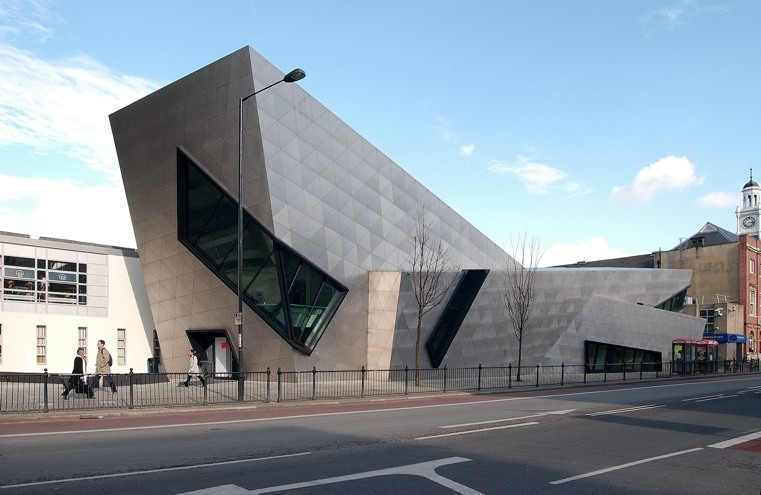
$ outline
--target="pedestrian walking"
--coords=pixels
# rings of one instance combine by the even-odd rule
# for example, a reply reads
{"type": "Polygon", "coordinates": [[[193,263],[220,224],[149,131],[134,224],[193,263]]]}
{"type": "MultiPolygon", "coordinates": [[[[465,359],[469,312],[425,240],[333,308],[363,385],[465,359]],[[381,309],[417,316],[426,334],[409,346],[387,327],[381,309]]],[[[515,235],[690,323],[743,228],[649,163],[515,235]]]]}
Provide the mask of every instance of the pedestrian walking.
{"type": "Polygon", "coordinates": [[[105,347],[105,341],[101,339],[98,342],[98,352],[96,358],[96,383],[102,376],[109,382],[112,394],[112,395],[117,393],[117,388],[115,385],[111,372],[111,366],[113,362],[112,356],[105,347]]]}
{"type": "Polygon", "coordinates": [[[203,374],[199,372],[199,369],[196,351],[192,349],[189,352],[189,367],[187,377],[187,379],[184,383],[185,387],[188,387],[191,379],[194,375],[198,377],[204,388],[206,386],[206,382],[203,376],[203,374]]]}
{"type": "Polygon", "coordinates": [[[74,359],[73,370],[63,393],[61,394],[64,400],[68,400],[68,394],[73,390],[77,393],[85,393],[91,400],[93,397],[93,393],[87,384],[85,372],[86,370],[85,348],[79,347],[76,352],[76,356],[74,359]]]}

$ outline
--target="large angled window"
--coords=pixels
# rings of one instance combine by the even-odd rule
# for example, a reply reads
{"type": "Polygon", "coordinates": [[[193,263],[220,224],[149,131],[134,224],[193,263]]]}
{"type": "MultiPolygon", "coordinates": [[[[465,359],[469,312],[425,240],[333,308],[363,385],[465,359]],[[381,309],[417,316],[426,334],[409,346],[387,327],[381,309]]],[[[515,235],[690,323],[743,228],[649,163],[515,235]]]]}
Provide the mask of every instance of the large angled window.
{"type": "MultiPolygon", "coordinates": [[[[250,307],[294,348],[307,355],[311,354],[343,299],[348,289],[312,264],[277,239],[251,215],[244,211],[242,281],[242,300],[250,307]]],[[[238,209],[237,202],[225,192],[185,154],[178,149],[178,239],[231,289],[237,292],[237,229],[238,209]]]]}
{"type": "Polygon", "coordinates": [[[430,359],[433,367],[438,368],[441,364],[481,288],[487,277],[489,270],[477,269],[464,271],[426,344],[430,359]]]}

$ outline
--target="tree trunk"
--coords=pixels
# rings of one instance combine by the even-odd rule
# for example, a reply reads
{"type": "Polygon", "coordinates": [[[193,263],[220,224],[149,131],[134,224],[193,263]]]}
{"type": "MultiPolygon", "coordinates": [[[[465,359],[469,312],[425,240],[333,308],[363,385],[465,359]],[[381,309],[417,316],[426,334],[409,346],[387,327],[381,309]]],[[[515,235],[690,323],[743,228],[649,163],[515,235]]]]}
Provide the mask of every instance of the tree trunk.
{"type": "Polygon", "coordinates": [[[415,386],[420,386],[420,378],[419,374],[420,366],[420,342],[421,338],[422,316],[422,310],[419,309],[417,319],[416,337],[415,352],[415,386]]]}
{"type": "Polygon", "coordinates": [[[518,353],[518,369],[517,374],[516,381],[521,381],[521,373],[522,351],[522,338],[518,339],[518,341],[519,346],[518,353]]]}

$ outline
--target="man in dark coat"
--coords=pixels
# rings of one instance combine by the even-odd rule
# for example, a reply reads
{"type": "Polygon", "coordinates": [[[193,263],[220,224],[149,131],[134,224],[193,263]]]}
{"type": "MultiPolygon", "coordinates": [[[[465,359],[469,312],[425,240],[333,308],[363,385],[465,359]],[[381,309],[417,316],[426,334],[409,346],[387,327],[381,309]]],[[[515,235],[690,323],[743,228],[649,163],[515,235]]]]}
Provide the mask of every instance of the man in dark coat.
{"type": "Polygon", "coordinates": [[[82,346],[77,349],[77,355],[74,359],[72,374],[69,378],[68,384],[62,394],[64,400],[68,400],[68,394],[73,390],[79,393],[86,393],[89,399],[93,399],[93,394],[86,382],[85,376],[86,365],[85,354],[85,350],[82,346]]]}

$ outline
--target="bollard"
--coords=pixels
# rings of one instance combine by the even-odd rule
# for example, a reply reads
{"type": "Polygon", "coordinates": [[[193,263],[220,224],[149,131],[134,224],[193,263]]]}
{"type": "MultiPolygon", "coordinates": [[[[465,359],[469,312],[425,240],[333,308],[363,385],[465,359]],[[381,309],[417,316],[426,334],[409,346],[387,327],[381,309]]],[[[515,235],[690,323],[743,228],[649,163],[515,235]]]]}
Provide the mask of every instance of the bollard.
{"type": "Polygon", "coordinates": [[[512,375],[512,366],[510,362],[508,365],[508,389],[512,388],[511,387],[512,375]]]}
{"type": "Polygon", "coordinates": [[[561,386],[565,385],[564,384],[564,362],[561,362],[561,386]]]}
{"type": "Polygon", "coordinates": [[[446,387],[447,385],[447,367],[445,364],[444,368],[443,387],[443,393],[446,393],[447,389],[446,387]]]}
{"type": "Polygon", "coordinates": [[[540,365],[541,364],[537,363],[536,368],[536,387],[539,387],[540,366],[540,365]]]}
{"type": "Polygon", "coordinates": [[[478,369],[478,375],[477,390],[480,391],[481,389],[481,382],[482,370],[482,366],[479,362],[478,369]]]}

